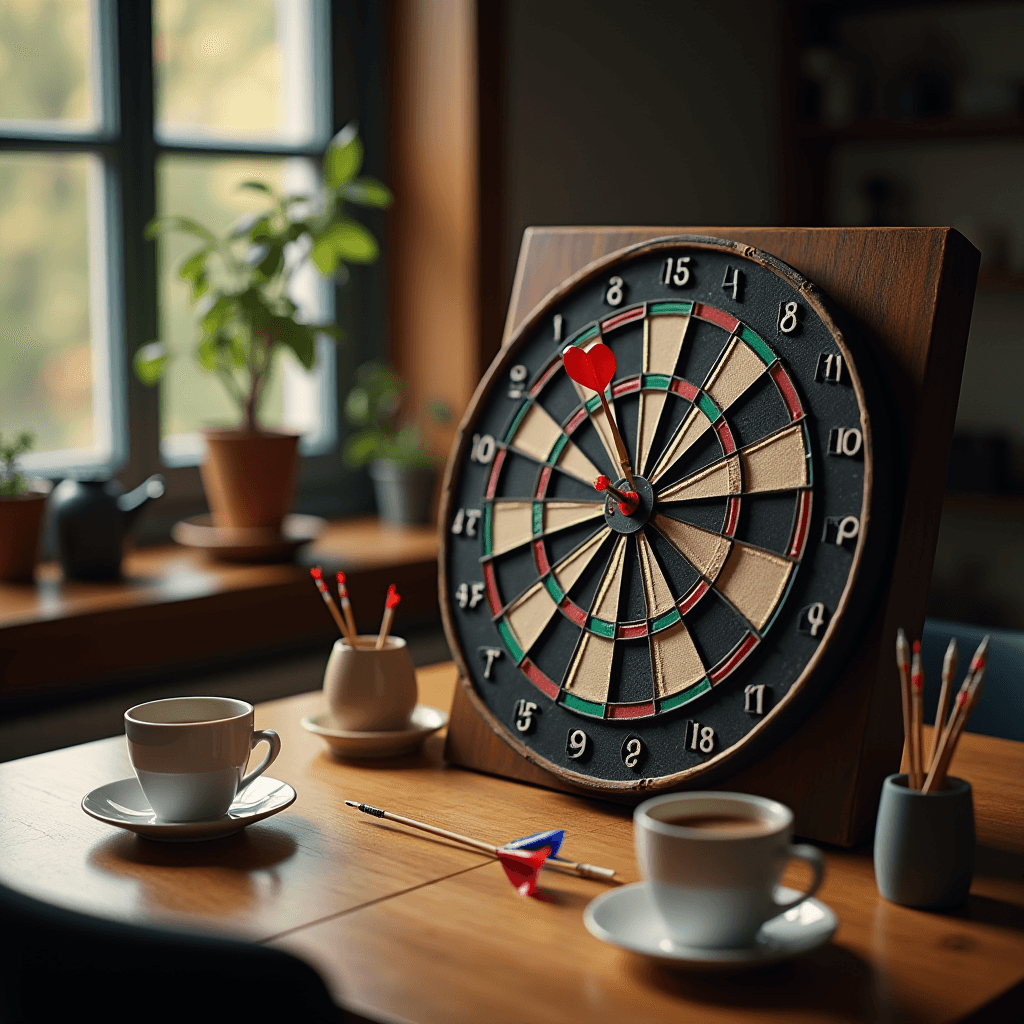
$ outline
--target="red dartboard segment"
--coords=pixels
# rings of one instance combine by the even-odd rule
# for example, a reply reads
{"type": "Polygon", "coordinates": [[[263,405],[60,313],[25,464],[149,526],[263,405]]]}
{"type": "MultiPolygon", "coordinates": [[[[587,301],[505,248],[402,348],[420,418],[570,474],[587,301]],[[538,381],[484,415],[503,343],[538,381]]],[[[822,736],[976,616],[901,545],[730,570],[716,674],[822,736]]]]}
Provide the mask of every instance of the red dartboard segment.
{"type": "Polygon", "coordinates": [[[498,449],[493,462],[484,496],[486,500],[493,499],[496,493],[499,478],[506,454],[505,449],[498,449]]]}
{"type": "Polygon", "coordinates": [[[776,362],[769,371],[785,401],[793,421],[804,417],[804,412],[795,388],[789,376],[782,367],[780,363],[776,362]]]}
{"type": "Polygon", "coordinates": [[[716,685],[737,669],[742,662],[747,658],[759,642],[758,638],[749,632],[732,652],[708,674],[713,686],[716,685]]]}
{"type": "Polygon", "coordinates": [[[646,312],[646,306],[643,304],[636,308],[631,309],[610,317],[601,322],[601,328],[603,335],[629,323],[644,319],[646,312]]]}
{"type": "Polygon", "coordinates": [[[694,303],[692,315],[722,328],[731,334],[735,332],[740,323],[738,319],[725,311],[703,303],[694,303]]]}

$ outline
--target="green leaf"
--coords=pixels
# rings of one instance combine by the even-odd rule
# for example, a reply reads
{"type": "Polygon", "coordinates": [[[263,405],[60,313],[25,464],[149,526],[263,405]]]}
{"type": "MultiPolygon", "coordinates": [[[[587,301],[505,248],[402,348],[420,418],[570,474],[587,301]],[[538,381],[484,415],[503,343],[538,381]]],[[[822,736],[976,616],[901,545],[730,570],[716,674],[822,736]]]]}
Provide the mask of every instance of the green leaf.
{"type": "Polygon", "coordinates": [[[167,231],[180,231],[197,236],[210,243],[216,243],[216,238],[213,233],[193,219],[181,216],[172,216],[164,218],[156,218],[148,223],[145,230],[146,238],[152,239],[167,231]]]}
{"type": "Polygon", "coordinates": [[[368,230],[356,221],[345,219],[330,226],[318,239],[316,243],[327,240],[332,248],[337,259],[345,262],[365,264],[373,263],[379,255],[379,248],[375,238],[368,230]]]}
{"type": "Polygon", "coordinates": [[[204,247],[196,251],[181,264],[178,274],[181,279],[194,283],[197,278],[205,275],[206,263],[209,253],[209,249],[204,247]]]}
{"type": "Polygon", "coordinates": [[[315,339],[316,329],[304,324],[299,324],[289,318],[283,317],[276,317],[271,328],[276,340],[287,347],[293,352],[300,363],[307,371],[312,370],[316,364],[316,344],[315,339]]]}
{"type": "Polygon", "coordinates": [[[329,188],[339,189],[354,178],[358,174],[363,162],[363,145],[356,134],[346,134],[349,129],[343,129],[330,144],[324,158],[324,182],[329,188]]]}
{"type": "Polygon", "coordinates": [[[351,467],[357,467],[365,465],[377,458],[386,448],[388,441],[387,435],[381,430],[374,428],[370,428],[359,433],[350,439],[346,445],[345,452],[345,460],[351,467]]]}
{"type": "Polygon", "coordinates": [[[341,196],[347,200],[359,205],[386,208],[390,206],[393,200],[392,193],[384,184],[371,177],[360,177],[347,183],[339,189],[341,196]]]}
{"type": "Polygon", "coordinates": [[[247,237],[254,241],[272,235],[273,229],[270,215],[249,214],[241,218],[236,222],[229,235],[231,239],[247,237]]]}
{"type": "Polygon", "coordinates": [[[366,426],[370,420],[370,405],[368,393],[365,389],[356,387],[350,391],[345,401],[344,410],[347,420],[354,425],[359,427],[366,426]]]}
{"type": "Polygon", "coordinates": [[[196,355],[198,361],[204,370],[211,372],[215,371],[218,359],[219,342],[219,336],[211,338],[206,338],[197,346],[196,355]]]}
{"type": "Polygon", "coordinates": [[[246,367],[248,361],[245,347],[241,339],[237,335],[233,334],[227,338],[227,348],[233,364],[235,367],[241,369],[246,367]]]}
{"type": "Polygon", "coordinates": [[[212,336],[219,332],[227,322],[231,315],[235,302],[234,296],[228,295],[220,295],[202,317],[201,322],[205,334],[212,336]]]}
{"type": "Polygon", "coordinates": [[[256,180],[247,180],[238,185],[238,189],[245,189],[259,192],[271,196],[276,196],[274,189],[262,181],[256,180]]]}
{"type": "Polygon", "coordinates": [[[274,241],[267,246],[267,251],[264,257],[258,264],[256,268],[265,278],[270,279],[274,277],[280,269],[283,263],[283,242],[279,241],[274,241]]]}
{"type": "Polygon", "coordinates": [[[338,267],[339,259],[332,240],[326,233],[315,240],[311,253],[311,258],[323,277],[329,277],[333,275],[338,267]]]}
{"type": "Polygon", "coordinates": [[[133,359],[133,367],[138,378],[144,385],[151,386],[156,384],[162,377],[169,360],[169,356],[165,346],[159,342],[152,342],[138,349],[133,359]]]}

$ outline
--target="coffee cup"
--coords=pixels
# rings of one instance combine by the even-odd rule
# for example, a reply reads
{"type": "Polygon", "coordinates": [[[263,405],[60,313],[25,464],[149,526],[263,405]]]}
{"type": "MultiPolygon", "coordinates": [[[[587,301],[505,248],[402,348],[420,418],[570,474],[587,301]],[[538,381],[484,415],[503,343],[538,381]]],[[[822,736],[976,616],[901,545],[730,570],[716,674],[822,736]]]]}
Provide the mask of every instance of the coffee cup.
{"type": "Polygon", "coordinates": [[[764,922],[800,904],[816,892],[823,876],[823,856],[814,846],[791,845],[792,812],[781,803],[761,797],[728,792],[696,792],[658,796],[639,805],[634,812],[634,838],[640,872],[649,885],[653,902],[672,939],[682,947],[727,948],[750,946],[764,922]],[[809,889],[791,900],[779,901],[774,894],[784,868],[792,857],[808,862],[815,876],[809,889]]]}
{"type": "Polygon", "coordinates": [[[129,758],[147,800],[159,819],[176,822],[207,820],[224,815],[236,797],[276,759],[282,746],[274,730],[254,730],[254,706],[239,699],[215,697],[181,697],[152,701],[130,708],[124,715],[129,758]],[[248,774],[244,774],[252,748],[265,741],[270,749],[261,763],[248,774]]]}
{"type": "Polygon", "coordinates": [[[410,716],[416,705],[418,693],[415,671],[405,640],[395,636],[388,636],[382,648],[376,649],[377,636],[366,635],[357,637],[357,646],[353,646],[343,639],[336,640],[325,670],[323,689],[330,712],[338,729],[353,732],[373,732],[400,731],[409,728],[410,716]]]}

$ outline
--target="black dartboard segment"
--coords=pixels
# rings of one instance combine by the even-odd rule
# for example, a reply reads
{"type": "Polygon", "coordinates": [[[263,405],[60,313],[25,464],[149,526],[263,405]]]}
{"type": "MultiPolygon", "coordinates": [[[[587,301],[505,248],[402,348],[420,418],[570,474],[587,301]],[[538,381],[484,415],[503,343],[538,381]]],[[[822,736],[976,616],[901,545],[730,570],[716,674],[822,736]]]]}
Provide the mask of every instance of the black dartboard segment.
{"type": "Polygon", "coordinates": [[[885,535],[884,510],[871,508],[872,444],[868,407],[853,355],[814,291],[795,272],[762,253],[712,239],[671,239],[638,246],[581,275],[535,312],[494,363],[469,410],[451,463],[442,515],[441,600],[448,635],[475,704],[507,742],[563,776],[634,785],[638,779],[694,778],[743,746],[784,741],[788,707],[829,651],[849,644],[857,616],[846,600],[869,545],[885,535]],[[600,340],[614,352],[618,369],[605,395],[631,460],[640,505],[630,516],[593,487],[600,474],[627,489],[600,397],[568,378],[560,356],[568,345],[586,348],[600,340]]]}

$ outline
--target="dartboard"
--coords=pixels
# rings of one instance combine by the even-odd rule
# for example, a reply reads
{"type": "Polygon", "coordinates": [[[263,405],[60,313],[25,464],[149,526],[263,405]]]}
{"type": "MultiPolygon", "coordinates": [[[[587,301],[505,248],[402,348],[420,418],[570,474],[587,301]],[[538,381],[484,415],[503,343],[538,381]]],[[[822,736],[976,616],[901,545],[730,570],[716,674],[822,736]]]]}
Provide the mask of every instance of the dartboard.
{"type": "Polygon", "coordinates": [[[854,644],[872,593],[867,583],[889,537],[888,512],[873,485],[872,397],[867,352],[836,326],[834,307],[795,270],[762,252],[724,240],[681,236],[638,245],[595,263],[549,295],[502,349],[475,393],[449,462],[441,511],[440,596],[446,631],[470,700],[494,731],[524,757],[573,782],[612,789],[697,783],[783,740],[854,644]]]}

